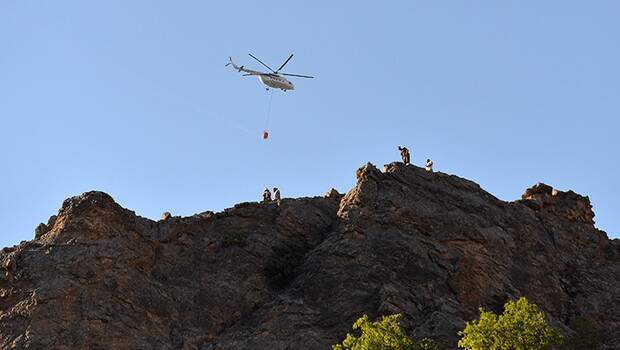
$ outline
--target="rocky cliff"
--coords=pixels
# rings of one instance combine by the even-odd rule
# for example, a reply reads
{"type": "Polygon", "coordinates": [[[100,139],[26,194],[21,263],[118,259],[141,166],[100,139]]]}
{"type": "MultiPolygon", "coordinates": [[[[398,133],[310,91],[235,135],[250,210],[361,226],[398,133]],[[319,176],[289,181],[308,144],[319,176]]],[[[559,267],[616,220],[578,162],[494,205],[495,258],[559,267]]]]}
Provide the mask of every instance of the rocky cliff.
{"type": "Polygon", "coordinates": [[[365,313],[372,317],[388,313],[402,313],[405,327],[410,335],[431,337],[447,349],[456,349],[456,332],[464,327],[464,322],[476,317],[480,305],[499,312],[506,299],[524,296],[541,307],[564,333],[570,334],[569,321],[580,314],[593,318],[608,331],[607,348],[620,349],[620,243],[595,228],[589,198],[540,184],[528,189],[520,200],[509,202],[498,200],[471,181],[441,173],[429,173],[417,167],[391,163],[382,172],[369,164],[357,171],[357,185],[344,196],[332,191],[324,197],[284,199],[279,207],[274,204],[244,203],[219,213],[206,212],[189,217],[164,216],[160,221],[147,220],[120,206],[106,193],[90,192],[65,200],[58,214],[37,227],[35,239],[0,252],[0,348],[63,349],[325,349],[342,339],[356,318],[365,313]]]}

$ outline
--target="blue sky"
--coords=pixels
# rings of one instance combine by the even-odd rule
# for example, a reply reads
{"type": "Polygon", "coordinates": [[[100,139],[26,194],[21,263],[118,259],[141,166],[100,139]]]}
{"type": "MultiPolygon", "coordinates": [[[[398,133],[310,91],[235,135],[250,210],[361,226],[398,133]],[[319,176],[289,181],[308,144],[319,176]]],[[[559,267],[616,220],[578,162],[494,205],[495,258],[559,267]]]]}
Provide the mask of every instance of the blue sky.
{"type": "Polygon", "coordinates": [[[240,202],[258,200],[264,186],[279,186],[284,196],[322,195],[332,186],[343,192],[354,186],[354,170],[368,161],[380,165],[398,159],[397,144],[409,145],[418,166],[428,157],[434,160],[436,169],[474,180],[500,199],[513,200],[537,181],[590,196],[596,213],[597,226],[613,237],[620,237],[620,165],[618,161],[620,116],[620,48],[618,44],[620,3],[616,1],[472,1],[448,2],[426,1],[363,2],[357,1],[226,1],[0,1],[0,144],[3,156],[0,165],[0,246],[7,246],[32,238],[35,226],[55,213],[64,199],[91,189],[107,191],[121,204],[148,218],[158,218],[164,210],[181,215],[226,208],[240,202]],[[229,55],[250,68],[261,68],[246,55],[249,51],[276,67],[292,52],[295,56],[285,69],[292,73],[316,75],[314,80],[295,79],[296,91],[274,93],[268,143],[260,139],[266,118],[268,95],[255,78],[244,78],[224,66],[229,55]]]}

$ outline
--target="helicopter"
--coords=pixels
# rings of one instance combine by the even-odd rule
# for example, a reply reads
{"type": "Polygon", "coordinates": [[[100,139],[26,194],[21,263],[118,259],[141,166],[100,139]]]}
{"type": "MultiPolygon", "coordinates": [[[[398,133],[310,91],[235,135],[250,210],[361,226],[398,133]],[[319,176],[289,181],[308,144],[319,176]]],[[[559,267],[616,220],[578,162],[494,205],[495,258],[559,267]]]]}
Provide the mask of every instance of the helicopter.
{"type": "Polygon", "coordinates": [[[295,74],[283,73],[280,72],[285,65],[290,61],[294,54],[291,54],[286,61],[276,70],[274,70],[255,56],[250,53],[248,55],[267,68],[271,72],[261,72],[247,69],[234,63],[231,57],[229,57],[229,62],[226,66],[230,65],[239,72],[244,72],[243,76],[257,76],[262,84],[269,90],[270,88],[279,89],[283,91],[294,90],[294,84],[282,76],[288,76],[304,78],[315,78],[311,76],[295,74]]]}

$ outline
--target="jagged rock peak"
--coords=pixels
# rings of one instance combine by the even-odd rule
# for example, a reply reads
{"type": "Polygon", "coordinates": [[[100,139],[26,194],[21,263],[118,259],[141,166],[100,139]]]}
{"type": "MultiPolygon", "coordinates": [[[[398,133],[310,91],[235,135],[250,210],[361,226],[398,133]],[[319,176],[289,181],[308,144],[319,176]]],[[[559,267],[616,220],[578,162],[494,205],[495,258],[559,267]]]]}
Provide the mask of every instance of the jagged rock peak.
{"type": "Polygon", "coordinates": [[[101,239],[120,232],[137,221],[146,219],[136,217],[134,212],[123,208],[107,193],[99,191],[89,191],[77,196],[66,199],[62,204],[57,215],[51,216],[47,224],[40,224],[35,231],[35,239],[42,243],[61,242],[76,239],[87,241],[101,239]]]}
{"type": "Polygon", "coordinates": [[[73,197],[66,199],[63,203],[59,211],[59,215],[73,211],[86,210],[94,207],[98,207],[103,209],[115,207],[119,207],[113,198],[107,193],[100,191],[89,191],[73,197]]]}
{"type": "Polygon", "coordinates": [[[339,199],[343,196],[334,188],[331,188],[327,193],[326,191],[325,197],[328,198],[335,198],[339,199]]]}
{"type": "Polygon", "coordinates": [[[538,183],[531,187],[526,189],[521,198],[524,199],[534,199],[534,196],[548,196],[553,195],[553,187],[541,182],[538,183]]]}
{"type": "Polygon", "coordinates": [[[71,197],[65,200],[62,204],[57,215],[52,215],[48,220],[47,224],[41,223],[35,228],[35,239],[41,239],[48,233],[53,230],[57,221],[64,224],[69,218],[69,216],[78,216],[83,211],[98,207],[103,209],[115,207],[120,208],[111,196],[104,192],[98,191],[89,191],[77,196],[71,197]]]}
{"type": "Polygon", "coordinates": [[[534,210],[545,210],[573,221],[579,221],[594,225],[594,215],[589,197],[580,195],[572,191],[560,191],[544,183],[538,183],[527,189],[522,196],[522,202],[534,210]]]}
{"type": "Polygon", "coordinates": [[[370,162],[369,162],[360,168],[356,171],[356,177],[357,181],[359,181],[365,178],[369,178],[375,176],[380,176],[381,172],[377,169],[375,165],[370,162]]]}

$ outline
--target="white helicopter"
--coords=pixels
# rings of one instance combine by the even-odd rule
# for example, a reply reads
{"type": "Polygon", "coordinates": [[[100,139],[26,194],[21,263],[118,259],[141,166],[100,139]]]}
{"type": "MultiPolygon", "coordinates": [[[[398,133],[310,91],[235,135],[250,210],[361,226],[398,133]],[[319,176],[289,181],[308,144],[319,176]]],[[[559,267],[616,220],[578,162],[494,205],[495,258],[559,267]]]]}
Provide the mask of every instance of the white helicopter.
{"type": "Polygon", "coordinates": [[[281,76],[289,76],[305,78],[315,78],[311,76],[294,74],[280,73],[281,69],[290,61],[294,54],[291,54],[285,62],[275,71],[256,57],[251,54],[248,55],[253,58],[272,72],[262,72],[246,69],[243,65],[239,66],[234,63],[231,57],[228,58],[230,62],[226,64],[226,66],[230,65],[239,72],[244,72],[243,76],[257,76],[263,85],[264,84],[267,90],[270,88],[280,89],[283,91],[294,90],[294,85],[288,80],[281,76]]]}

